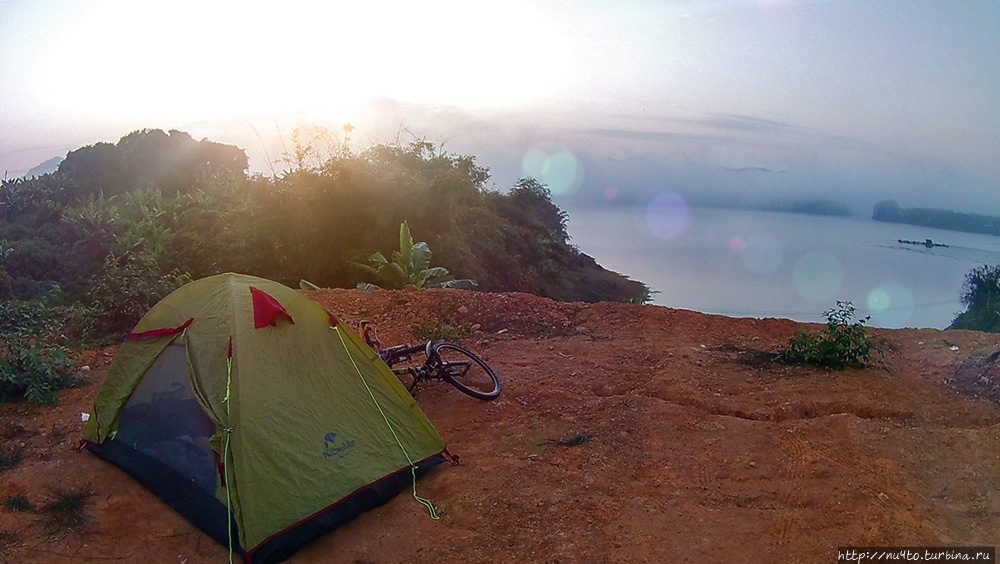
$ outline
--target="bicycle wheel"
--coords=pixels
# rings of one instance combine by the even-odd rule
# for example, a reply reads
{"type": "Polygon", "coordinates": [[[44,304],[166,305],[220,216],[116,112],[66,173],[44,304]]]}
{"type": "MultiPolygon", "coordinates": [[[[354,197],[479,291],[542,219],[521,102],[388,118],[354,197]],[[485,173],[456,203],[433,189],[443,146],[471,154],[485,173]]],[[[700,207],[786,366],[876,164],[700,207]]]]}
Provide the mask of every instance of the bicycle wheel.
{"type": "Polygon", "coordinates": [[[476,354],[458,345],[447,342],[433,344],[434,366],[441,378],[448,382],[464,393],[478,399],[485,400],[495,399],[501,393],[501,383],[494,371],[476,354]]]}

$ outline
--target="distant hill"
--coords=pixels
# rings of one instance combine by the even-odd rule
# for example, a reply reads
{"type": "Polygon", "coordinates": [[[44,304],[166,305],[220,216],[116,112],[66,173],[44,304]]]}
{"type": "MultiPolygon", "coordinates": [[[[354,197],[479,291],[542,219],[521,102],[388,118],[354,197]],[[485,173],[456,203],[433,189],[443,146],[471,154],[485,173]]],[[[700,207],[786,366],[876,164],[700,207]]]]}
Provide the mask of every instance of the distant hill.
{"type": "Polygon", "coordinates": [[[781,199],[757,202],[749,201],[720,201],[706,202],[703,206],[711,208],[790,213],[829,216],[851,216],[852,212],[849,206],[841,202],[822,199],[781,199]]]}
{"type": "Polygon", "coordinates": [[[906,224],[957,231],[1000,236],[1000,217],[980,214],[964,213],[941,209],[929,208],[903,208],[894,200],[876,202],[873,209],[872,219],[877,221],[906,224]]]}
{"type": "Polygon", "coordinates": [[[29,170],[24,176],[26,178],[36,177],[55,172],[65,157],[56,156],[43,162],[29,170]]]}

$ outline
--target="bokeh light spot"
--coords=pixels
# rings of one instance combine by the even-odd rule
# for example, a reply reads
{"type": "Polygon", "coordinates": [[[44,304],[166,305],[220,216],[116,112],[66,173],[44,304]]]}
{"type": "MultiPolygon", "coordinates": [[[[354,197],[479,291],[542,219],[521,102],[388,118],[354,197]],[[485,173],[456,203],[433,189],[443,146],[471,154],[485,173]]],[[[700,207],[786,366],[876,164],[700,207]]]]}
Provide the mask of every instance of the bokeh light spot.
{"type": "Polygon", "coordinates": [[[528,151],[522,158],[522,170],[525,175],[532,177],[546,185],[554,195],[562,195],[571,193],[578,189],[583,181],[583,170],[579,161],[570,151],[563,149],[550,152],[535,148],[528,151]]]}
{"type": "Polygon", "coordinates": [[[682,196],[674,193],[666,193],[655,197],[649,204],[646,210],[646,224],[653,235],[661,239],[669,240],[677,238],[687,232],[691,224],[691,215],[689,206],[682,196]]]}
{"type": "Polygon", "coordinates": [[[793,284],[798,294],[807,300],[813,302],[825,302],[835,298],[843,286],[845,278],[844,271],[839,261],[833,254],[823,251],[805,253],[796,263],[793,270],[793,284]]]}
{"type": "Polygon", "coordinates": [[[741,258],[745,266],[752,272],[756,274],[770,274],[775,272],[783,261],[784,253],[782,246],[773,236],[766,234],[754,234],[744,238],[744,247],[741,254],[741,258]]]}
{"type": "Polygon", "coordinates": [[[887,282],[872,290],[866,298],[866,304],[871,313],[872,319],[872,324],[887,327],[904,327],[914,313],[914,297],[912,292],[905,286],[896,282],[887,282]]]}
{"type": "Polygon", "coordinates": [[[525,153],[522,159],[522,170],[525,175],[536,178],[541,181],[546,171],[548,157],[545,152],[537,149],[532,149],[525,153]]]}
{"type": "Polygon", "coordinates": [[[891,301],[889,294],[883,287],[877,287],[868,294],[866,302],[869,310],[875,313],[880,313],[885,311],[889,308],[891,301]]]}
{"type": "Polygon", "coordinates": [[[742,253],[746,245],[745,240],[740,235],[735,235],[730,238],[729,245],[730,250],[736,253],[742,253]]]}

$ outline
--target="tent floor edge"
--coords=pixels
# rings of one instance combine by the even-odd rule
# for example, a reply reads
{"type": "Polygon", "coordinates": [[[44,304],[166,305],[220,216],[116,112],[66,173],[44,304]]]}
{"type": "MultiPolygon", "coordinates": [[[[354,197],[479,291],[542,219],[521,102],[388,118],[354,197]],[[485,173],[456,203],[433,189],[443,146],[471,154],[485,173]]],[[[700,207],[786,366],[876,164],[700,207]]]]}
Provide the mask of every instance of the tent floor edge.
{"type": "MultiPolygon", "coordinates": [[[[85,448],[105,460],[119,467],[188,520],[224,547],[228,548],[229,539],[227,523],[231,518],[225,504],[208,494],[191,480],[165,464],[114,439],[106,439],[102,444],[87,442],[85,448]]],[[[234,552],[240,555],[247,561],[246,553],[240,546],[234,546],[234,552]]],[[[232,522],[232,530],[237,531],[235,522],[232,522]]]]}
{"type": "MultiPolygon", "coordinates": [[[[381,506],[400,494],[404,490],[412,487],[413,477],[410,467],[406,466],[398,471],[353,493],[347,497],[287,529],[273,536],[248,551],[245,560],[251,564],[269,564],[283,561],[314,539],[332,531],[365,511],[381,506]]],[[[442,452],[417,462],[416,477],[422,476],[433,468],[447,460],[442,452]]]]}

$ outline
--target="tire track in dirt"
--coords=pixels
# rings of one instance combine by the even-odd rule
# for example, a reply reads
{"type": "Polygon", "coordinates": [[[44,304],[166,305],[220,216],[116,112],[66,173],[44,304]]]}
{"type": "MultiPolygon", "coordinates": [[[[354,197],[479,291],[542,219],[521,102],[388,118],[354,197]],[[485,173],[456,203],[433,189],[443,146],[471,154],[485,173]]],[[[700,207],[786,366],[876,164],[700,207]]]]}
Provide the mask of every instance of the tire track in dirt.
{"type": "Polygon", "coordinates": [[[813,459],[808,442],[790,429],[787,431],[779,431],[775,439],[778,444],[785,452],[785,463],[779,475],[776,496],[779,506],[766,531],[769,548],[772,556],[786,556],[792,548],[792,544],[797,535],[793,532],[801,520],[801,510],[806,498],[797,484],[809,476],[809,467],[813,459]]]}

